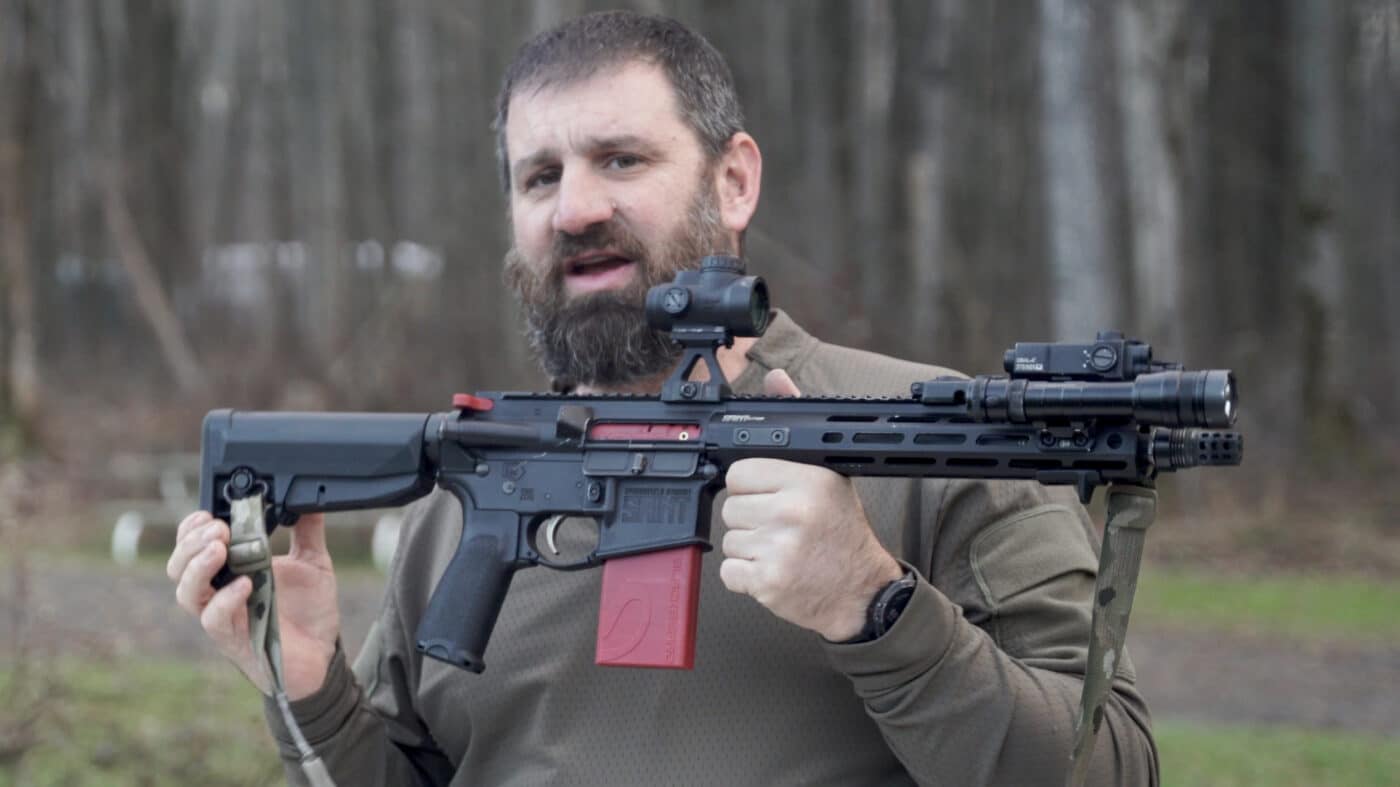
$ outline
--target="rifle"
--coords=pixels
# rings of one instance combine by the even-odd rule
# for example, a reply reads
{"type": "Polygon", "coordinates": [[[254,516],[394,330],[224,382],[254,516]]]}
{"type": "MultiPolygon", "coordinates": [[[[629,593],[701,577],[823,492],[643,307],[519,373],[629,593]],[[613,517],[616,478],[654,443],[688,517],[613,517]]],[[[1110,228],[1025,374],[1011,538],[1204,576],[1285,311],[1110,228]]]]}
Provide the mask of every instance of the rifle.
{"type": "MultiPolygon", "coordinates": [[[[1242,457],[1242,437],[1226,428],[1236,420],[1237,390],[1230,370],[1189,371],[1152,359],[1150,345],[1105,332],[1089,344],[1019,343],[1003,358],[1007,375],[914,381],[908,398],[833,396],[733,396],[714,355],[738,336],[761,336],[769,318],[768,287],[733,257],[713,257],[647,294],[646,314],[653,329],[668,331],[684,355],[659,395],[576,395],[510,392],[457,393],[450,411],[434,413],[352,413],[211,411],[203,420],[201,506],[227,522],[231,501],[265,489],[267,530],[294,524],[299,514],[403,505],[440,486],[461,501],[463,536],[417,630],[417,648],[427,656],[479,673],[492,630],[516,570],[537,565],[565,571],[603,566],[603,598],[597,656],[599,664],[692,667],[700,552],[707,551],[712,501],[733,461],[758,456],[821,465],[843,475],[1034,480],[1044,484],[1070,484],[1087,503],[1096,487],[1108,484],[1150,485],[1157,474],[1202,465],[1236,465],[1242,457]],[[580,561],[556,563],[538,546],[541,534],[549,545],[563,517],[592,517],[600,523],[596,548],[580,561]],[[625,607],[637,601],[662,610],[661,624],[641,633],[614,624],[625,607]],[[705,383],[688,379],[701,360],[711,372],[705,383]],[[629,640],[609,641],[605,630],[629,640]]],[[[233,578],[226,567],[214,583],[220,586],[233,578]]]]}

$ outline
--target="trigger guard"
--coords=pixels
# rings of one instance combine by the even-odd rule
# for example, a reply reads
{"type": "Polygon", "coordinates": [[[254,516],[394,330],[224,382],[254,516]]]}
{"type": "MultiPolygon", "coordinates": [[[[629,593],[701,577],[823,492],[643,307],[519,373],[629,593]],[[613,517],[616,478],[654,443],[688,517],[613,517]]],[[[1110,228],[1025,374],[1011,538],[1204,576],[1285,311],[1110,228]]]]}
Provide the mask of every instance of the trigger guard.
{"type": "Polygon", "coordinates": [[[573,562],[558,562],[547,559],[536,542],[540,530],[545,530],[546,546],[557,555],[558,551],[555,545],[555,534],[560,524],[568,517],[564,514],[555,514],[542,520],[533,528],[530,540],[535,563],[550,569],[564,571],[576,571],[592,568],[602,564],[596,553],[596,549],[580,560],[573,562]]]}
{"type": "Polygon", "coordinates": [[[558,563],[547,560],[541,556],[536,559],[536,563],[541,566],[555,570],[566,571],[578,571],[593,568],[601,564],[601,562],[597,557],[596,551],[579,561],[571,563],[558,563]]]}

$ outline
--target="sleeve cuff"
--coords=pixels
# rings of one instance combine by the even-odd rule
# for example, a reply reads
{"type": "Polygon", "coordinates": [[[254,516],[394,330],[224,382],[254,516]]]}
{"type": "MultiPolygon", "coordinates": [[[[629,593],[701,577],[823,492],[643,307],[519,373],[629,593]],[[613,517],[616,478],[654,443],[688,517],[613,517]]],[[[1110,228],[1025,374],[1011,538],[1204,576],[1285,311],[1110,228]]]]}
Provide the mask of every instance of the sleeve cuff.
{"type": "Polygon", "coordinates": [[[906,684],[936,668],[951,645],[960,610],[916,571],[918,582],[908,605],[894,625],[881,637],[873,641],[856,643],[833,643],[823,640],[823,645],[833,666],[850,678],[861,696],[879,694],[906,684]]]}
{"type": "MultiPolygon", "coordinates": [[[[358,704],[358,691],[341,644],[338,640],[324,683],[317,691],[304,698],[290,702],[292,714],[308,743],[314,746],[330,738],[346,724],[358,704]]],[[[264,696],[264,714],[268,726],[283,752],[296,758],[299,754],[274,698],[264,696]]]]}

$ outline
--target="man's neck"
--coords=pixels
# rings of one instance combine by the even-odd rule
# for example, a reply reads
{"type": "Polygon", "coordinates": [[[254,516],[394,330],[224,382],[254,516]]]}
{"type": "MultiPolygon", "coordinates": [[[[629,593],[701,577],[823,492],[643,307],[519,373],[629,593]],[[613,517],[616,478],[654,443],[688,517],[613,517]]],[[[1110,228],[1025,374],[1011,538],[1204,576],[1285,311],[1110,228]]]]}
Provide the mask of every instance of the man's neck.
{"type": "MultiPolygon", "coordinates": [[[[741,375],[748,365],[747,351],[758,341],[755,337],[740,337],[734,339],[732,347],[720,348],[716,354],[718,362],[725,379],[732,383],[741,375]]],[[[584,395],[607,393],[658,394],[671,372],[663,374],[651,379],[620,386],[598,387],[584,384],[576,387],[576,393],[584,395]]],[[[707,381],[710,376],[708,367],[698,363],[691,373],[689,379],[699,382],[707,381]]]]}

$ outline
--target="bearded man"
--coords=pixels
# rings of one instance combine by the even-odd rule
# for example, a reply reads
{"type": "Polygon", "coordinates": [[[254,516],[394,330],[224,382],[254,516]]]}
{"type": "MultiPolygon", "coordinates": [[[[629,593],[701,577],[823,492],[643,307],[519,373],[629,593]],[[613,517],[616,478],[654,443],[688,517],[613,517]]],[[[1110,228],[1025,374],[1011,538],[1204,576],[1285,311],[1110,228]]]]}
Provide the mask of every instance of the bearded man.
{"type": "MultiPolygon", "coordinates": [[[[275,564],[286,685],[298,723],[339,784],[691,784],[744,785],[1063,784],[1085,663],[1095,561],[1089,517],[1072,497],[1031,483],[847,478],[820,467],[752,458],[732,465],[711,531],[723,551],[705,562],[695,671],[598,669],[593,663],[599,580],[593,572],[524,571],[514,578],[491,641],[494,671],[481,677],[420,656],[412,636],[460,535],[458,504],[441,491],[411,507],[381,613],[352,671],[340,646],[334,577],[320,517],[305,516],[294,530],[292,551],[275,564]],[[871,628],[869,609],[901,588],[897,618],[871,628]]],[[[495,128],[513,238],[505,276],[524,306],[531,343],[557,389],[581,392],[655,392],[678,362],[677,351],[646,325],[641,304],[646,290],[712,253],[739,254],[759,197],[762,156],[743,123],[728,67],[709,43],[673,20],[618,12],[577,18],[526,43],[505,76],[495,128]]],[[[736,340],[717,360],[737,393],[901,394],[908,382],[950,372],[821,343],[777,311],[764,338],[736,340]]],[[[243,578],[214,593],[208,582],[225,560],[228,528],[203,511],[186,518],[168,568],[180,604],[266,693],[248,642],[245,605],[252,584],[243,578]]],[[[1157,764],[1148,715],[1125,662],[1106,705],[1090,780],[1106,785],[1157,783],[1157,764]]],[[[302,780],[292,740],[270,700],[268,718],[294,782],[302,780]]]]}

